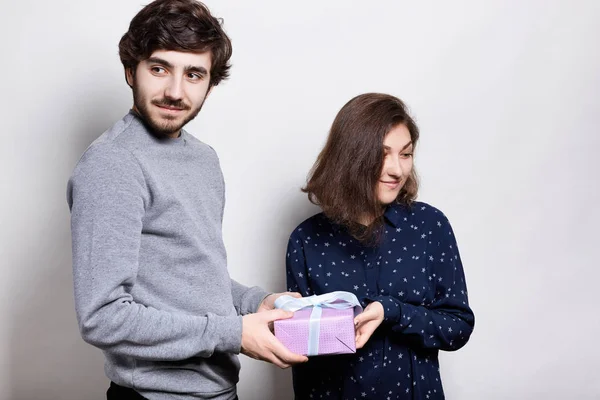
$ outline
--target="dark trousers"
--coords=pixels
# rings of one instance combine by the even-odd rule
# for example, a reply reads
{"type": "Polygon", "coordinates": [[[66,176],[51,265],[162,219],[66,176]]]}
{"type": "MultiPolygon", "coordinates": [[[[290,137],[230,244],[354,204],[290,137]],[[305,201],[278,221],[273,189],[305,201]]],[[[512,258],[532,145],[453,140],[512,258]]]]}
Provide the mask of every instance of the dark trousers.
{"type": "Polygon", "coordinates": [[[148,400],[133,389],[121,386],[113,382],[112,381],[109,388],[107,391],[107,400],[148,400]]]}
{"type": "MultiPolygon", "coordinates": [[[[147,400],[147,399],[134,390],[130,388],[123,387],[118,385],[113,382],[111,382],[110,386],[107,392],[107,400],[147,400]]],[[[237,396],[234,400],[239,400],[237,396]]]]}

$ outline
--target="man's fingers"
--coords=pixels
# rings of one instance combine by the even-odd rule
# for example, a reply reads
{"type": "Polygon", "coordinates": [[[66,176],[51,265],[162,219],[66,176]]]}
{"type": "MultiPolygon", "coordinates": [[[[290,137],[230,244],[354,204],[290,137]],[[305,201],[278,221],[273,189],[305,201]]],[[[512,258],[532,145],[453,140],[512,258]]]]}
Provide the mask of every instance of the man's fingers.
{"type": "Polygon", "coordinates": [[[296,292],[288,292],[284,293],[292,297],[296,298],[300,298],[303,296],[300,293],[296,292]]]}
{"type": "Polygon", "coordinates": [[[263,359],[272,363],[281,368],[287,368],[292,365],[302,363],[308,361],[307,357],[292,352],[283,345],[272,333],[269,339],[265,337],[266,341],[261,355],[263,359]]]}
{"type": "Polygon", "coordinates": [[[308,358],[305,356],[297,354],[292,352],[288,349],[280,342],[275,338],[274,339],[271,350],[273,355],[280,359],[283,363],[291,365],[301,363],[308,361],[308,358]]]}
{"type": "Polygon", "coordinates": [[[288,368],[290,365],[281,358],[273,348],[272,346],[276,346],[275,342],[276,338],[273,342],[269,343],[266,347],[266,349],[268,353],[267,361],[268,361],[282,369],[288,368]]]}
{"type": "Polygon", "coordinates": [[[269,325],[272,325],[273,321],[293,317],[293,312],[277,309],[263,312],[259,314],[251,314],[243,317],[242,346],[242,352],[250,357],[269,362],[281,368],[287,368],[292,365],[305,362],[309,359],[305,356],[299,355],[292,352],[283,345],[269,330],[269,325]]]}
{"type": "Polygon", "coordinates": [[[293,312],[283,310],[279,309],[274,309],[276,310],[270,310],[266,312],[262,313],[266,321],[269,322],[282,319],[287,319],[293,317],[293,312]]]}
{"type": "Polygon", "coordinates": [[[305,361],[306,357],[297,355],[290,352],[273,336],[272,340],[268,340],[260,350],[256,353],[253,352],[249,353],[244,353],[248,356],[255,359],[265,361],[273,364],[282,369],[288,368],[294,364],[305,361]]]}
{"type": "Polygon", "coordinates": [[[270,354],[270,355],[266,361],[267,361],[273,364],[282,369],[285,369],[290,367],[290,365],[286,363],[274,354],[270,354]]]}
{"type": "Polygon", "coordinates": [[[291,367],[292,365],[281,358],[275,353],[271,353],[272,361],[273,359],[272,363],[278,366],[279,368],[284,369],[291,367]]]}
{"type": "Polygon", "coordinates": [[[271,363],[283,369],[289,368],[291,365],[302,363],[307,361],[309,359],[305,356],[299,355],[291,352],[284,346],[275,338],[269,345],[265,347],[265,354],[262,355],[262,359],[271,363]]]}
{"type": "Polygon", "coordinates": [[[277,354],[280,359],[285,363],[291,365],[307,362],[308,360],[309,359],[305,356],[293,353],[288,350],[284,347],[284,351],[281,353],[277,354]]]}

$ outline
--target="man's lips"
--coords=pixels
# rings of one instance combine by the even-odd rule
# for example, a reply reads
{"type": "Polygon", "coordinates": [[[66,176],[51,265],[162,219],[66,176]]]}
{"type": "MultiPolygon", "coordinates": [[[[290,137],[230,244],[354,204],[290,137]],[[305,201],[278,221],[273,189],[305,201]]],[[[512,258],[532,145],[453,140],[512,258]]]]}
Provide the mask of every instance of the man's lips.
{"type": "Polygon", "coordinates": [[[182,111],[185,109],[183,108],[175,107],[171,106],[161,105],[156,104],[156,106],[164,110],[171,111],[182,111]]]}
{"type": "Polygon", "coordinates": [[[184,111],[191,109],[190,108],[184,104],[166,104],[159,102],[152,102],[152,104],[160,109],[161,111],[169,113],[178,113],[184,111]]]}

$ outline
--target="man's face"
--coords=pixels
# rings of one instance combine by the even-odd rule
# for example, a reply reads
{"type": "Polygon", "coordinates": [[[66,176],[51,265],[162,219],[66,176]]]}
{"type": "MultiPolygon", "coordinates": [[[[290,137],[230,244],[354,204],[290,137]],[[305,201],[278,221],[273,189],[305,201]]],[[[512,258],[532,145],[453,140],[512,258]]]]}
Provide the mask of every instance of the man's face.
{"type": "Polygon", "coordinates": [[[175,138],[179,136],[182,127],[197,116],[209,92],[211,57],[211,52],[193,53],[175,51],[157,50],[147,59],[139,63],[133,76],[131,69],[126,71],[127,81],[133,87],[134,109],[158,136],[175,138]]]}

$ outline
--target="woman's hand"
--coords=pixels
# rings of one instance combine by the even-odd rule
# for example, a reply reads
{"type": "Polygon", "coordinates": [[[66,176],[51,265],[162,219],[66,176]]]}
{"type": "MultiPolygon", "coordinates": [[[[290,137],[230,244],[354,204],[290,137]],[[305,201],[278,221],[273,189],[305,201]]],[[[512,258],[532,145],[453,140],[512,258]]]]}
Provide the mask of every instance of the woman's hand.
{"type": "Polygon", "coordinates": [[[363,347],[377,328],[380,325],[384,318],[384,310],[382,304],[379,302],[372,302],[365,308],[363,312],[354,318],[355,328],[355,336],[356,348],[359,349],[363,347]]]}

